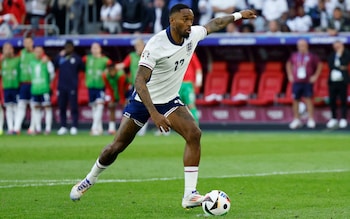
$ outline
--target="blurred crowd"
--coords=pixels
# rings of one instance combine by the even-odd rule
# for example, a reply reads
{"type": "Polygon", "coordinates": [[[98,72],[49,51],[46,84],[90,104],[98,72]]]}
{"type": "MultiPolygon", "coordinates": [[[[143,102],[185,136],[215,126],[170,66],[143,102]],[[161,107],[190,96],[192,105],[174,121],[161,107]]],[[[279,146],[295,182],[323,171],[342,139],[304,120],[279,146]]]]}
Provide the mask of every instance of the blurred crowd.
{"type": "Polygon", "coordinates": [[[212,18],[249,8],[257,11],[258,19],[243,21],[237,24],[230,24],[223,32],[260,32],[274,33],[285,32],[326,32],[333,34],[350,31],[350,0],[224,0],[94,0],[1,0],[0,9],[1,13],[0,20],[0,34],[4,37],[11,36],[11,30],[20,35],[22,33],[16,29],[18,25],[31,25],[31,31],[39,30],[40,24],[52,24],[57,26],[60,34],[82,34],[91,33],[87,29],[85,24],[98,24],[99,28],[92,33],[116,34],[127,33],[156,33],[165,28],[169,25],[168,16],[169,10],[174,4],[183,3],[190,6],[196,16],[195,24],[204,24],[212,18]]]}

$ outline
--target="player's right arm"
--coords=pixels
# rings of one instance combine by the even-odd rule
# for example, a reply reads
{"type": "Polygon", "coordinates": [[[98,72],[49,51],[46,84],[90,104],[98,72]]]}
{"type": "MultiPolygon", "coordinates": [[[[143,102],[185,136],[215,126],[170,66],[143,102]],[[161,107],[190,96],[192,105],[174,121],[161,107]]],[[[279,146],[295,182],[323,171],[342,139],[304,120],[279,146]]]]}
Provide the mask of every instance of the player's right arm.
{"type": "Polygon", "coordinates": [[[152,73],[152,70],[144,66],[140,65],[139,66],[135,81],[135,88],[141,100],[147,109],[153,121],[159,130],[162,131],[168,132],[170,129],[170,123],[168,119],[163,115],[158,112],[153,103],[148,89],[146,85],[150,78],[152,73]]]}
{"type": "Polygon", "coordinates": [[[219,31],[220,30],[224,28],[229,24],[242,18],[245,19],[251,19],[256,18],[256,14],[251,10],[242,10],[242,11],[234,13],[231,15],[229,15],[212,19],[210,22],[203,26],[206,28],[208,34],[219,31]]]}

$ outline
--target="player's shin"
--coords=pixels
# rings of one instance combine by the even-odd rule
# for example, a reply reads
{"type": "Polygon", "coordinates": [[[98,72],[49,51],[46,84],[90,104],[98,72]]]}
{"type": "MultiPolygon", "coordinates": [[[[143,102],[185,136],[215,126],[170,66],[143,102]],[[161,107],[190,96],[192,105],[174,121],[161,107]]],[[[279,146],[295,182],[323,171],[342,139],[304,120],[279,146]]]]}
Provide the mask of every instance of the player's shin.
{"type": "Polygon", "coordinates": [[[45,131],[47,134],[51,132],[52,122],[53,117],[52,108],[50,107],[46,107],[45,110],[45,131]]]}
{"type": "Polygon", "coordinates": [[[196,191],[197,182],[198,178],[198,170],[199,170],[198,166],[185,166],[184,169],[184,184],[185,182],[184,197],[185,197],[191,194],[196,191]]]}
{"type": "Polygon", "coordinates": [[[97,181],[98,176],[109,166],[107,166],[100,164],[99,160],[98,158],[92,167],[89,173],[87,174],[86,179],[88,179],[92,185],[93,184],[97,181]]]}
{"type": "Polygon", "coordinates": [[[16,115],[15,122],[14,131],[19,132],[21,130],[21,126],[24,118],[25,116],[26,106],[26,102],[22,100],[21,99],[18,103],[17,109],[16,111],[16,115]]]}

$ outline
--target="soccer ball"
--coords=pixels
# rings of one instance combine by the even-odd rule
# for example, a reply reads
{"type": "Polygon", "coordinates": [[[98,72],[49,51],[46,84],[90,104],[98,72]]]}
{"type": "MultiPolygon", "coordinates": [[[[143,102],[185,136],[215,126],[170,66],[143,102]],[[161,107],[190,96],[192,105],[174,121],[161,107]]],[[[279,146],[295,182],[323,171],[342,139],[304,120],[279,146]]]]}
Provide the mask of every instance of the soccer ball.
{"type": "Polygon", "coordinates": [[[230,199],[226,193],[222,191],[218,190],[212,190],[204,196],[204,199],[202,203],[202,208],[206,215],[214,215],[218,216],[227,214],[230,208],[230,199]]]}

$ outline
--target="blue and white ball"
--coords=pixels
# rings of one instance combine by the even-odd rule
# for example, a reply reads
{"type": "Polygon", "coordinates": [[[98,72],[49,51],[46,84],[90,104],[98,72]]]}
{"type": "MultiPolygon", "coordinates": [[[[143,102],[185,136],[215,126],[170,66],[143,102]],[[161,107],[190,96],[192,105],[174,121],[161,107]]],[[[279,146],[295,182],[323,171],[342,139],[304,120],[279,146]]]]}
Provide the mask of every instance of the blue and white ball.
{"type": "Polygon", "coordinates": [[[203,210],[206,215],[213,215],[218,216],[227,214],[230,209],[230,205],[231,205],[230,199],[226,193],[220,190],[212,190],[204,196],[204,201],[203,199],[202,206],[203,210]]]}

